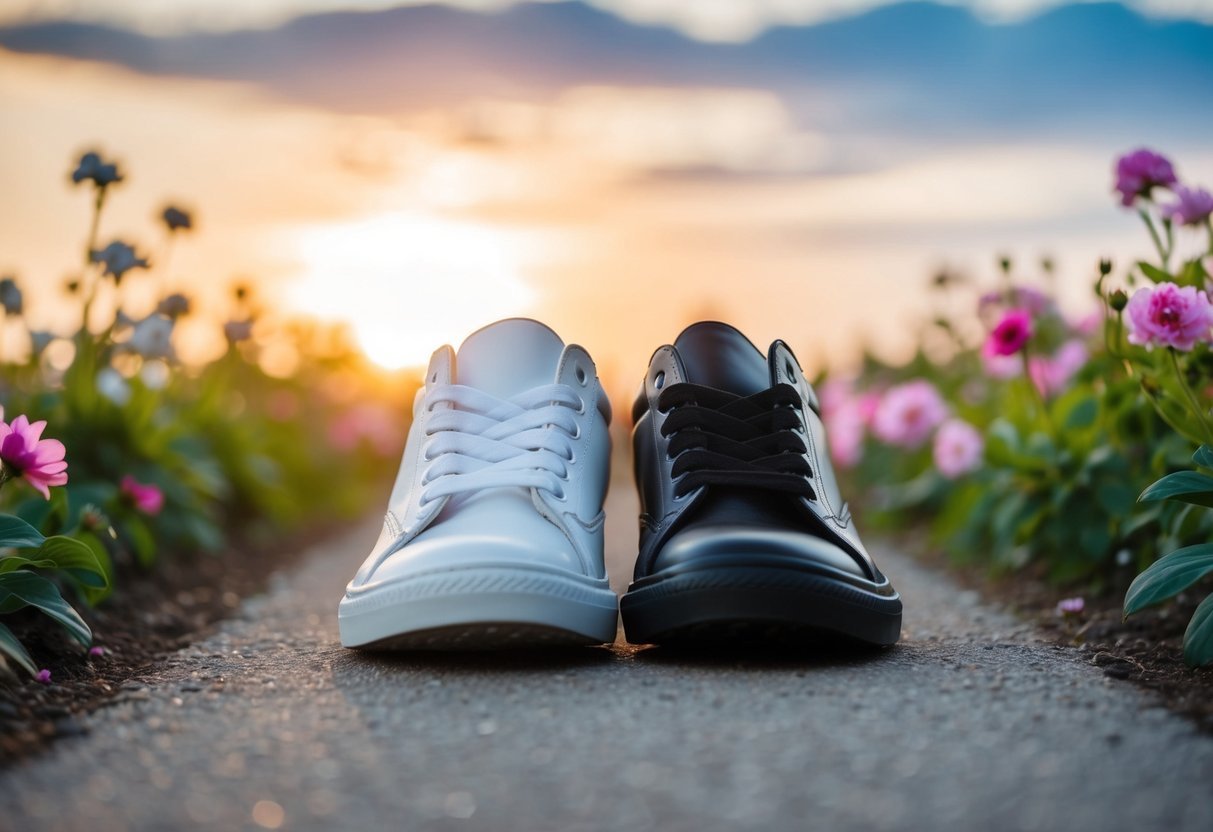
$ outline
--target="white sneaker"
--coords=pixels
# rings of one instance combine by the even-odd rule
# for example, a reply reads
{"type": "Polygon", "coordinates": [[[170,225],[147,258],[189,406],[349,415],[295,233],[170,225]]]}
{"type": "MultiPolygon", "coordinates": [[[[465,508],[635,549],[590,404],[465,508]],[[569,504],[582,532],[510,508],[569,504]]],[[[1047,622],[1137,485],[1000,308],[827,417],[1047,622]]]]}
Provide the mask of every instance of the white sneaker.
{"type": "Polygon", "coordinates": [[[529,319],[509,319],[489,325],[468,337],[457,353],[448,345],[435,352],[414,405],[414,419],[379,541],[349,585],[339,607],[340,638],[344,646],[391,649],[442,649],[604,643],[616,639],[617,601],[606,579],[603,557],[604,500],[609,479],[609,404],[589,354],[579,346],[565,344],[550,328],[529,319]]]}

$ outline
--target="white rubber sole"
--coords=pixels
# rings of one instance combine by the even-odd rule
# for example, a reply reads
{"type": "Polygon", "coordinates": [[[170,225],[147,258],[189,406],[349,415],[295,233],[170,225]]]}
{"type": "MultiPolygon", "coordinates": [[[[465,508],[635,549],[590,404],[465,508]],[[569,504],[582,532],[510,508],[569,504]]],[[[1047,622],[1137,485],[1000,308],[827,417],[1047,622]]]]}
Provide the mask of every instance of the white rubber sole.
{"type": "Polygon", "coordinates": [[[353,648],[393,650],[429,650],[519,648],[546,646],[602,644],[615,641],[617,630],[617,599],[606,582],[529,567],[480,567],[425,574],[346,594],[339,606],[339,626],[342,645],[353,648]]]}

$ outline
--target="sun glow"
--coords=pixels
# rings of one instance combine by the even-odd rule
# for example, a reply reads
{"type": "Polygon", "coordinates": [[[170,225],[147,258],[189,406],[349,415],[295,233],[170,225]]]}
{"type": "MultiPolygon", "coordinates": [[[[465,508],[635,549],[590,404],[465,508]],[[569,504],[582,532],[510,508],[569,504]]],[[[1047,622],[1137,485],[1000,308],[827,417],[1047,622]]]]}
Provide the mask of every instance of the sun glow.
{"type": "Polygon", "coordinates": [[[291,243],[301,261],[302,277],[287,288],[288,302],[299,310],[322,318],[349,321],[362,348],[373,362],[390,369],[424,364],[433,349],[498,318],[527,313],[537,295],[521,276],[534,242],[525,232],[500,229],[480,224],[408,212],[381,214],[351,222],[311,226],[290,231],[291,243]]]}

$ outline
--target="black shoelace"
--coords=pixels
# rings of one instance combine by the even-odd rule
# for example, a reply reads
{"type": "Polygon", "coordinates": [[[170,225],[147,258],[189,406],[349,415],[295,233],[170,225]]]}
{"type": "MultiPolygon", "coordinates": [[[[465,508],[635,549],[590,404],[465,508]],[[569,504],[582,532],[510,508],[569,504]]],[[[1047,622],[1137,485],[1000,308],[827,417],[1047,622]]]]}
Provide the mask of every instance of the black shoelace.
{"type": "Polygon", "coordinates": [[[797,390],[790,385],[780,384],[746,397],[689,383],[678,383],[664,389],[658,399],[658,408],[668,415],[662,426],[662,435],[670,437],[669,454],[675,460],[672,475],[676,480],[675,494],[680,497],[705,485],[719,485],[763,489],[817,499],[810,482],[811,470],[805,457],[806,445],[799,431],[801,424],[796,411],[802,404],[797,390]]]}

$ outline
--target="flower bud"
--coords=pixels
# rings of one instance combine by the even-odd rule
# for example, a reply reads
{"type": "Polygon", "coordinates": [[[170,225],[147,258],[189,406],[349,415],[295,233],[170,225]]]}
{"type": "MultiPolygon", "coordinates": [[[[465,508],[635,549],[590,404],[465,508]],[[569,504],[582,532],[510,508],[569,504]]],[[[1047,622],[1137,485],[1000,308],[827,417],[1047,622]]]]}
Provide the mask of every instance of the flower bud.
{"type": "Polygon", "coordinates": [[[1105,277],[1111,273],[1112,269],[1112,260],[1105,258],[1100,260],[1099,265],[1099,269],[1100,275],[1105,277]]]}
{"type": "Polygon", "coordinates": [[[1114,311],[1120,312],[1124,310],[1128,302],[1128,297],[1125,291],[1121,289],[1117,289],[1110,294],[1109,299],[1109,304],[1114,311]]]}

